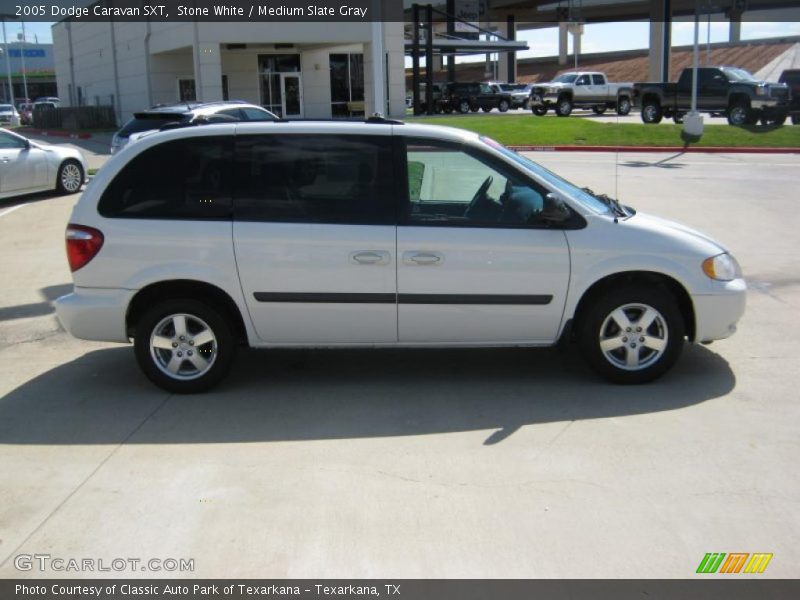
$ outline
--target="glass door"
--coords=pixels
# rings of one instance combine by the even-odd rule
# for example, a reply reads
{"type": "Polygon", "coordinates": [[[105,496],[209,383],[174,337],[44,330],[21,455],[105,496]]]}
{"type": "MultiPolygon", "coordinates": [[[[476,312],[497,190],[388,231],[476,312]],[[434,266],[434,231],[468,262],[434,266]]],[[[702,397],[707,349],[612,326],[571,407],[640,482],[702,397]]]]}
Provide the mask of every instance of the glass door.
{"type": "Polygon", "coordinates": [[[299,74],[289,74],[285,73],[281,75],[282,107],[282,116],[285,118],[303,118],[302,99],[302,92],[301,79],[299,74]]]}

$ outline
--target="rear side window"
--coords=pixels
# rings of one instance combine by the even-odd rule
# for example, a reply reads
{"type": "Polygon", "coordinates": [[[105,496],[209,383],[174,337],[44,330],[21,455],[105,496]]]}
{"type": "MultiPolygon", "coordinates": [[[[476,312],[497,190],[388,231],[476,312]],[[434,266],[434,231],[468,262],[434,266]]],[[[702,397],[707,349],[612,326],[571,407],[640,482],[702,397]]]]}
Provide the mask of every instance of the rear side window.
{"type": "Polygon", "coordinates": [[[180,219],[230,219],[231,207],[230,175],[232,167],[232,151],[233,143],[231,137],[193,137],[164,143],[145,150],[130,161],[117,175],[101,196],[98,207],[99,214],[107,218],[180,219]]]}
{"type": "Polygon", "coordinates": [[[592,74],[592,81],[594,85],[605,85],[605,77],[602,75],[598,74],[594,74],[593,76],[592,74]]]}
{"type": "Polygon", "coordinates": [[[345,224],[395,224],[395,211],[393,180],[393,156],[391,138],[382,136],[334,135],[288,135],[237,136],[235,171],[235,215],[237,220],[345,224]]]}

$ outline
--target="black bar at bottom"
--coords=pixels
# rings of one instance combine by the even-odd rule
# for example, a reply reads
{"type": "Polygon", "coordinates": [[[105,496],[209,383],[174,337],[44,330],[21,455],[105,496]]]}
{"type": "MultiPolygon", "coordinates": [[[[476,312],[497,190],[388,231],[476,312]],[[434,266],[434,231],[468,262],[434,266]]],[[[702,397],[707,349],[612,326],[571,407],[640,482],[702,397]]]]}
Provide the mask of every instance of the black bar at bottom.
{"type": "Polygon", "coordinates": [[[760,579],[735,574],[709,580],[692,573],[694,579],[672,580],[478,580],[283,580],[227,579],[207,580],[185,579],[82,579],[12,579],[0,580],[0,599],[59,600],[69,599],[128,600],[133,598],[153,600],[179,599],[184,600],[236,600],[266,598],[273,600],[317,600],[328,599],[365,600],[371,598],[391,598],[401,600],[529,600],[533,598],[545,600],[640,600],[646,598],[665,600],[778,600],[800,597],[800,580],[760,579]]]}

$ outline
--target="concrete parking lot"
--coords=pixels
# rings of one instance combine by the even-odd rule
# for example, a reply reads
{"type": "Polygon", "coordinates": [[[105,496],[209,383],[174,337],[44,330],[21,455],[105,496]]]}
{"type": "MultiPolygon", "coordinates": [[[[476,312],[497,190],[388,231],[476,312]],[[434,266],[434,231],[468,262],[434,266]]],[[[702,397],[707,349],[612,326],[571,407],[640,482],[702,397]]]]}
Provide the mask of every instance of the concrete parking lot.
{"type": "MultiPolygon", "coordinates": [[[[710,233],[733,248],[750,282],[748,309],[737,336],[708,346],[688,347],[675,369],[653,385],[623,388],[600,382],[572,350],[242,351],[230,378],[214,392],[199,396],[172,396],[152,386],[137,370],[131,347],[74,340],[58,327],[51,300],[71,289],[62,233],[76,197],[35,197],[12,208],[0,207],[0,249],[4,264],[0,303],[0,577],[76,576],[80,574],[16,570],[14,557],[24,553],[67,558],[194,558],[195,571],[168,575],[211,577],[575,577],[691,578],[706,552],[769,552],[775,555],[762,577],[800,577],[799,403],[800,269],[797,245],[800,156],[535,153],[532,157],[578,183],[612,194],[639,209],[679,220],[710,233]]],[[[165,574],[126,571],[131,577],[165,574]]]]}

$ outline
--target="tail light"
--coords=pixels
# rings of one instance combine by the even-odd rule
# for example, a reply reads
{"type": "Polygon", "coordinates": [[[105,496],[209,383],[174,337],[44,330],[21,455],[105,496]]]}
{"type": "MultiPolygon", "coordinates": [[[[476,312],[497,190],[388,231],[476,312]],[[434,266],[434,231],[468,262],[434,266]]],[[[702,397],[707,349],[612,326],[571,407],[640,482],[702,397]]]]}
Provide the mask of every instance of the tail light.
{"type": "Polygon", "coordinates": [[[93,228],[80,225],[68,224],[66,231],[66,248],[69,265],[72,272],[76,271],[84,266],[92,260],[98,253],[102,247],[104,240],[103,234],[98,230],[93,228]]]}

